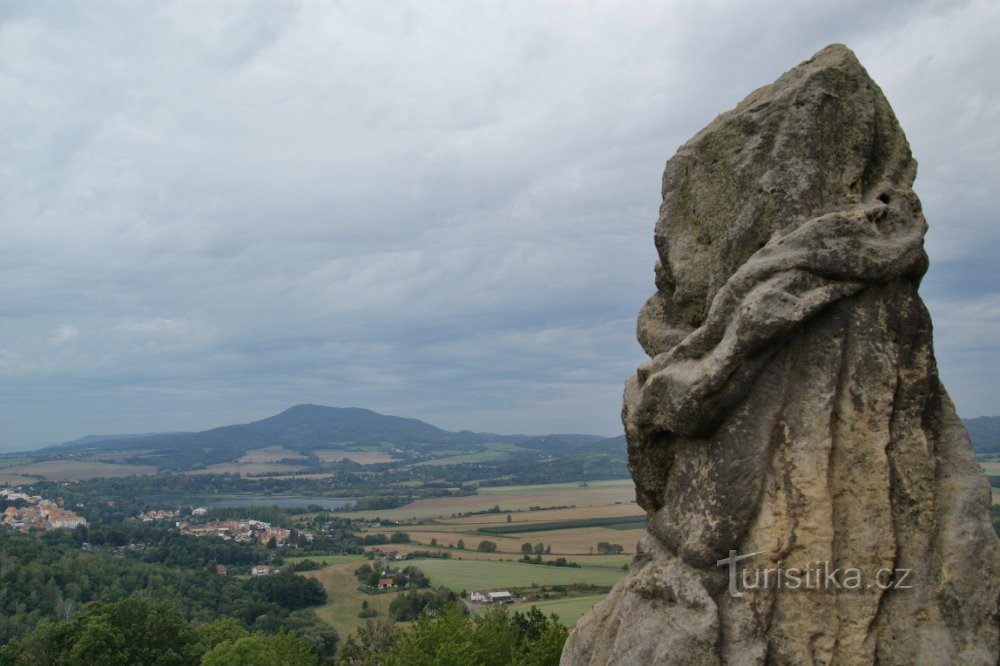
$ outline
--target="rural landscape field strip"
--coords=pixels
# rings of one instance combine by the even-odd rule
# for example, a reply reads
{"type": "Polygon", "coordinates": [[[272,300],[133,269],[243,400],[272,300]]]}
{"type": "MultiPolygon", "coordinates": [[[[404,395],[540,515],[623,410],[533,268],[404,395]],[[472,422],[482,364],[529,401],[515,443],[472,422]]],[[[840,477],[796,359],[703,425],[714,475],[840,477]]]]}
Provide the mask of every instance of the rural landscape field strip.
{"type": "Polygon", "coordinates": [[[115,464],[93,461],[55,460],[12,466],[4,469],[4,474],[14,476],[41,476],[50,481],[73,481],[89,479],[99,477],[121,477],[135,475],[147,475],[156,473],[156,468],[148,465],[135,465],[115,464]]]}
{"type": "Polygon", "coordinates": [[[543,532],[592,527],[604,527],[628,529],[645,526],[646,516],[626,516],[606,518],[602,517],[560,521],[531,523],[527,524],[509,524],[477,528],[479,533],[495,535],[509,535],[533,532],[543,532]]]}
{"type": "Polygon", "coordinates": [[[568,585],[580,583],[611,586],[623,577],[626,572],[591,568],[556,567],[490,560],[459,560],[420,559],[409,562],[422,570],[435,586],[445,586],[455,591],[499,588],[506,587],[527,587],[533,585],[568,585]]]}
{"type": "MultiPolygon", "coordinates": [[[[558,599],[512,604],[509,609],[524,612],[535,606],[545,615],[556,614],[560,622],[568,627],[573,627],[583,615],[607,596],[603,594],[558,599]]],[[[488,606],[476,611],[483,614],[489,611],[488,606]]]]}

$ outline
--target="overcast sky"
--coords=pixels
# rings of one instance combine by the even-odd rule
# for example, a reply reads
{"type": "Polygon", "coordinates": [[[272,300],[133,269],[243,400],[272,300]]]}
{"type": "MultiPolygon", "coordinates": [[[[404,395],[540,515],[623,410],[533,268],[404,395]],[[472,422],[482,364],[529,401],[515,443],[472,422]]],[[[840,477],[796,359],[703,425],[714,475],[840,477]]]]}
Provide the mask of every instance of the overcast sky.
{"type": "Polygon", "coordinates": [[[0,447],[10,449],[97,433],[193,430],[263,418],[299,402],[365,407],[454,429],[618,434],[622,380],[645,358],[634,339],[634,314],[652,290],[653,234],[663,164],[678,146],[717,115],[831,41],[852,47],[893,104],[921,167],[916,186],[931,228],[926,243],[932,265],[921,289],[934,317],[939,368],[962,416],[1000,414],[1000,72],[1000,2],[867,2],[729,2],[132,2],[119,2],[3,2],[0,14],[0,447]]]}

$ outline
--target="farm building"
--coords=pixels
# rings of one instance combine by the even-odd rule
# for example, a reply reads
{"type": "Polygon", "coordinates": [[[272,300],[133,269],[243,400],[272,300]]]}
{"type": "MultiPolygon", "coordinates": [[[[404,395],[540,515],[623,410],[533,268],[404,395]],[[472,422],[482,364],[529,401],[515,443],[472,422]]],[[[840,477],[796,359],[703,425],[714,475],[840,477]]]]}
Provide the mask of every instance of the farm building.
{"type": "Polygon", "coordinates": [[[271,566],[263,565],[257,565],[252,568],[251,573],[252,576],[265,576],[271,574],[273,569],[271,566]]]}
{"type": "Polygon", "coordinates": [[[391,578],[383,578],[378,581],[377,588],[380,589],[384,589],[392,587],[394,584],[394,580],[391,578]]]}

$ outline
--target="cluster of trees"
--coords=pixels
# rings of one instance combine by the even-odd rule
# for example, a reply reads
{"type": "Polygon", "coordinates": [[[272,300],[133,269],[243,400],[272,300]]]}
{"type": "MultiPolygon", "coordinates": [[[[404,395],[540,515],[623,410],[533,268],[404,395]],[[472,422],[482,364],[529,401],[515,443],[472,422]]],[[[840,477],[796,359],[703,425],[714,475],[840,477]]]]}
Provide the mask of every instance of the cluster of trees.
{"type": "Polygon", "coordinates": [[[328,647],[336,642],[336,633],[305,606],[325,602],[326,594],[316,581],[289,573],[249,580],[216,575],[201,568],[179,568],[80,550],[71,533],[55,531],[37,537],[0,531],[0,644],[15,640],[42,624],[71,619],[85,604],[99,600],[114,602],[128,597],[138,590],[145,590],[152,600],[172,602],[187,621],[205,623],[224,617],[236,618],[247,630],[261,630],[274,633],[284,630],[328,647]]]}
{"type": "Polygon", "coordinates": [[[542,543],[540,543],[533,545],[527,542],[522,544],[521,549],[522,554],[526,556],[536,555],[551,554],[551,545],[547,546],[542,543]]]}
{"type": "Polygon", "coordinates": [[[74,541],[79,544],[87,543],[96,548],[119,548],[133,544],[140,547],[127,551],[127,556],[147,562],[190,568],[202,567],[211,564],[246,566],[269,561],[273,556],[257,543],[240,543],[223,540],[214,536],[202,537],[181,534],[170,524],[145,523],[138,521],[128,521],[118,524],[93,527],[79,526],[72,532],[74,541]]]}
{"type": "Polygon", "coordinates": [[[570,561],[564,557],[558,557],[552,560],[543,561],[541,554],[533,557],[529,555],[524,555],[521,561],[530,564],[563,567],[579,568],[580,564],[570,561]]]}
{"type": "Polygon", "coordinates": [[[382,545],[390,543],[395,544],[407,544],[411,542],[410,534],[403,532],[397,531],[389,535],[382,533],[365,534],[362,541],[363,545],[382,545]]]}
{"type": "Polygon", "coordinates": [[[446,588],[441,588],[437,590],[422,590],[412,589],[407,592],[397,595],[390,603],[388,611],[390,617],[397,622],[406,622],[414,620],[425,614],[432,613],[445,606],[457,602],[456,594],[446,588]]]}
{"type": "Polygon", "coordinates": [[[479,542],[477,550],[481,552],[495,552],[498,548],[496,543],[488,540],[484,540],[479,542]]]}
{"type": "Polygon", "coordinates": [[[555,666],[558,662],[568,631],[554,615],[547,618],[536,607],[525,613],[511,613],[500,607],[485,615],[471,618],[459,605],[453,603],[439,607],[433,615],[421,614],[407,631],[401,630],[391,622],[382,619],[369,622],[345,640],[339,653],[341,663],[351,666],[434,666],[445,664],[452,666],[555,666]]]}
{"type": "Polygon", "coordinates": [[[177,605],[169,601],[153,601],[137,594],[114,602],[98,602],[87,604],[66,621],[41,623],[23,637],[0,648],[0,663],[52,664],[154,664],[219,666],[235,664],[264,665],[276,664],[315,665],[334,654],[334,643],[318,645],[282,631],[274,634],[250,633],[236,619],[228,618],[195,625],[186,621],[177,605]]]}
{"type": "Polygon", "coordinates": [[[299,576],[291,572],[286,571],[271,575],[253,578],[245,582],[245,589],[255,593],[268,602],[272,602],[289,609],[299,609],[325,603],[327,599],[327,594],[321,583],[316,579],[299,576]]]}
{"type": "Polygon", "coordinates": [[[377,587],[379,580],[385,577],[391,577],[393,581],[393,586],[399,588],[410,587],[427,588],[430,583],[429,578],[418,568],[414,566],[409,566],[390,574],[377,570],[368,564],[364,564],[354,570],[354,574],[362,588],[373,589],[377,587]]]}
{"type": "Polygon", "coordinates": [[[597,543],[597,553],[603,555],[616,555],[625,553],[622,545],[602,541],[597,543]]]}

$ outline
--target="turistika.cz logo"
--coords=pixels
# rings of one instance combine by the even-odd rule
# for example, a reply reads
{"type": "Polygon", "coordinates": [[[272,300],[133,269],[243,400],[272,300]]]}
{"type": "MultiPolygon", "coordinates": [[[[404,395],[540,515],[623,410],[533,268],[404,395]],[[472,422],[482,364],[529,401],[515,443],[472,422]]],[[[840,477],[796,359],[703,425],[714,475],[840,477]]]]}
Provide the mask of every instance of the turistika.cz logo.
{"type": "Polygon", "coordinates": [[[742,590],[819,590],[827,592],[902,589],[909,589],[913,586],[909,582],[912,569],[880,568],[873,576],[869,576],[861,569],[849,567],[839,568],[828,562],[818,561],[803,567],[781,567],[759,568],[739,564],[763,553],[763,551],[741,555],[735,550],[729,550],[729,556],[716,562],[718,566],[728,566],[729,578],[729,594],[734,597],[744,596],[742,590]]]}

